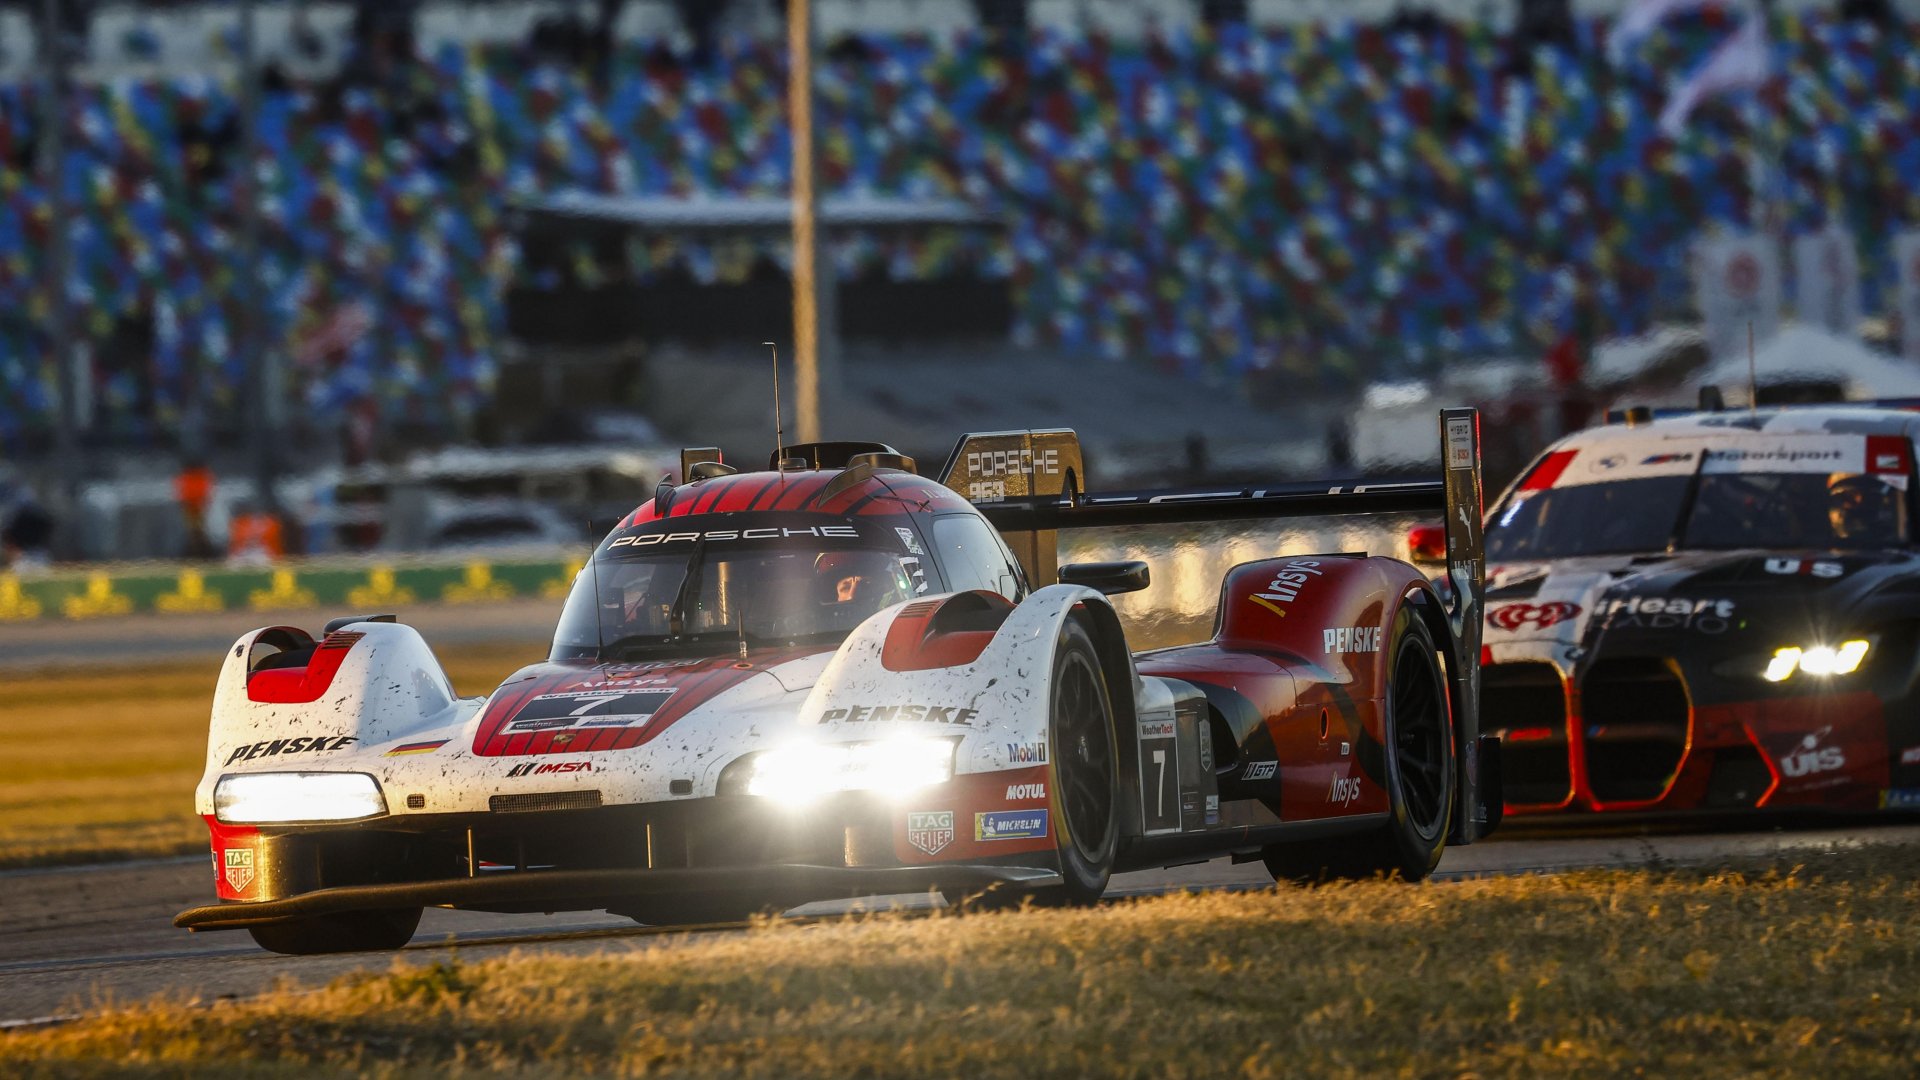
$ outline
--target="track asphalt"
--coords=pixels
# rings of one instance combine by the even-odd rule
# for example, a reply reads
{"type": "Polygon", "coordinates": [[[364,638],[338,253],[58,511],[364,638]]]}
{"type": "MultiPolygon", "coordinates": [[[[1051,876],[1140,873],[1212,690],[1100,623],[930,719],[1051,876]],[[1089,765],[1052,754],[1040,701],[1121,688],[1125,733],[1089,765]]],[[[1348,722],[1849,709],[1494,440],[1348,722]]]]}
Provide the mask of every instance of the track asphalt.
{"type": "MultiPolygon", "coordinates": [[[[203,1002],[254,995],[280,984],[315,987],[350,971],[385,970],[395,962],[391,952],[296,958],[266,953],[241,932],[192,934],[172,928],[173,913],[206,902],[212,893],[211,866],[205,856],[0,874],[0,1028],[39,1022],[160,995],[203,1002]]],[[[1605,835],[1551,831],[1513,832],[1479,845],[1448,851],[1436,881],[1486,874],[1549,873],[1573,868],[1719,864],[1731,859],[1793,853],[1809,859],[1842,858],[1848,848],[1867,842],[1920,846],[1920,824],[1878,823],[1727,832],[1651,833],[1622,828],[1605,835]]],[[[402,958],[415,964],[458,956],[471,961],[529,949],[576,955],[675,947],[702,934],[740,932],[738,924],[688,931],[647,928],[601,912],[503,915],[432,909],[402,958]]],[[[1272,887],[1260,863],[1235,864],[1223,859],[1197,865],[1123,875],[1113,880],[1108,897],[1134,896],[1174,890],[1272,887]]],[[[789,917],[842,915],[859,904],[925,908],[941,901],[917,895],[856,902],[826,902],[795,909],[789,917]]]]}

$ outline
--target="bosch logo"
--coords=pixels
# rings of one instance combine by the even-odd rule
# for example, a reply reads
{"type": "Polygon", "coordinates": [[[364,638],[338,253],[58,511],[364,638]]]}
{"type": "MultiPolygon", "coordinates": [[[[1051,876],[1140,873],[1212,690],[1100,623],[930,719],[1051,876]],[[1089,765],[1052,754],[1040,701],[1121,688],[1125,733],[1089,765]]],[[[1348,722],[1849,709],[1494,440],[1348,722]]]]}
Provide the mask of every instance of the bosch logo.
{"type": "Polygon", "coordinates": [[[1543,629],[1579,616],[1582,610],[1579,605],[1564,601],[1551,601],[1538,604],[1522,603],[1509,605],[1489,610],[1488,622],[1497,628],[1507,631],[1516,631],[1527,625],[1534,625],[1543,629]]]}

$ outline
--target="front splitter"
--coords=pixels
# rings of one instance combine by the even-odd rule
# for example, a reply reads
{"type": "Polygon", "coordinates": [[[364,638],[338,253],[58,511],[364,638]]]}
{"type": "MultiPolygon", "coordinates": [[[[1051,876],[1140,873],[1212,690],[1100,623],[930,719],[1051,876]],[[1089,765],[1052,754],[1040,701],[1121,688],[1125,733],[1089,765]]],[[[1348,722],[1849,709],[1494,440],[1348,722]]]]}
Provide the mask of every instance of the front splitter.
{"type": "Polygon", "coordinates": [[[924,892],[945,887],[969,888],[1001,884],[1028,887],[1058,885],[1064,879],[1054,870],[1009,866],[959,865],[875,868],[855,868],[794,864],[690,869],[613,869],[485,872],[479,876],[393,884],[329,887],[270,901],[224,903],[193,908],[175,915],[175,926],[196,931],[242,929],[341,913],[431,906],[482,910],[529,911],[589,910],[617,906],[622,899],[668,895],[765,897],[769,902],[793,906],[810,901],[856,896],[924,892]]]}

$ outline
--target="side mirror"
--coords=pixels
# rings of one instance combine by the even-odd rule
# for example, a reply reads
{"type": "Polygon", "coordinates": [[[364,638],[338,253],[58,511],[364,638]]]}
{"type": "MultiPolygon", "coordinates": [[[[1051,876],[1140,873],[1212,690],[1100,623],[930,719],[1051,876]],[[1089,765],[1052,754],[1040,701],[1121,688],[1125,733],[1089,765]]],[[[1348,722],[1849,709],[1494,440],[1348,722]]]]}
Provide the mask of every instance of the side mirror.
{"type": "Polygon", "coordinates": [[[1058,579],[1061,583],[1081,585],[1109,595],[1145,590],[1150,585],[1149,565],[1141,561],[1119,561],[1070,564],[1059,568],[1058,579]]]}
{"type": "Polygon", "coordinates": [[[1421,524],[1412,527],[1408,532],[1409,560],[1418,564],[1445,563],[1447,556],[1446,534],[1443,525],[1421,524]]]}

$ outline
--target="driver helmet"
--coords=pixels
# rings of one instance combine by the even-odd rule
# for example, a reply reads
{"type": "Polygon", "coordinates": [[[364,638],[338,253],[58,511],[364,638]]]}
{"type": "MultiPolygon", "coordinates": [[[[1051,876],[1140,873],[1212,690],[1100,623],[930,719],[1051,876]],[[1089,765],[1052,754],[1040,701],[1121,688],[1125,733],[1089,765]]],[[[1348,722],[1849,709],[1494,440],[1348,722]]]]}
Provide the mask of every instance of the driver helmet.
{"type": "Polygon", "coordinates": [[[1877,477],[1870,474],[1853,473],[1847,474],[1837,473],[1830,477],[1828,483],[1828,517],[1836,539],[1853,540],[1879,537],[1892,540],[1895,529],[1895,491],[1877,477]]]}
{"type": "Polygon", "coordinates": [[[863,572],[858,552],[845,551],[821,553],[814,562],[818,601],[824,605],[848,603],[854,601],[861,591],[863,572]]]}

